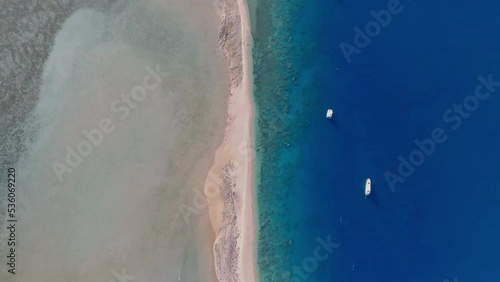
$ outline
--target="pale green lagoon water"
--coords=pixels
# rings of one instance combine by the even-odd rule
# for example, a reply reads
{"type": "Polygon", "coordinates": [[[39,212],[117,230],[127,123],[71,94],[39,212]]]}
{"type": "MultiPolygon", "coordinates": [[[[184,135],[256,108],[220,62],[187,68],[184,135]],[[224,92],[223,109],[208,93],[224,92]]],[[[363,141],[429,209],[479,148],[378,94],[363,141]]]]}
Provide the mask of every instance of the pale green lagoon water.
{"type": "MultiPolygon", "coordinates": [[[[7,140],[20,146],[1,146],[2,154],[12,158],[2,163],[2,175],[7,167],[15,167],[17,188],[16,275],[9,275],[4,254],[7,250],[6,214],[0,214],[2,229],[0,236],[0,281],[112,281],[116,272],[134,276],[136,281],[212,281],[214,274],[211,259],[211,233],[206,210],[201,210],[186,222],[179,212],[179,204],[191,205],[195,189],[201,191],[215,149],[221,142],[224,127],[227,92],[226,69],[222,55],[217,50],[217,16],[213,4],[188,1],[152,1],[119,1],[99,5],[83,2],[77,6],[66,3],[69,8],[65,17],[54,17],[55,38],[39,68],[39,79],[33,79],[29,92],[31,107],[13,103],[9,105],[5,101],[21,93],[3,93],[2,107],[18,107],[13,113],[19,117],[1,129],[5,132],[21,132],[20,138],[7,140]]],[[[17,67],[15,62],[1,65],[5,69],[17,67]]],[[[6,206],[6,196],[2,191],[0,205],[6,206]]]]}

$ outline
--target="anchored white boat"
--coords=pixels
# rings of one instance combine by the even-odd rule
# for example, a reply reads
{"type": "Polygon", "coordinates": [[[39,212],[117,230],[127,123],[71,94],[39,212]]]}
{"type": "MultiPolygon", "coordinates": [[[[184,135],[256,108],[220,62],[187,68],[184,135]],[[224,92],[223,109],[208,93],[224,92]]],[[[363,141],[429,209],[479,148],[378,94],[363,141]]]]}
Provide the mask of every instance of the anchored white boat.
{"type": "Polygon", "coordinates": [[[371,191],[371,182],[370,178],[367,178],[365,184],[365,197],[368,197],[370,195],[371,191]]]}
{"type": "Polygon", "coordinates": [[[326,118],[328,119],[332,119],[333,115],[333,111],[332,109],[328,109],[326,114],[326,118]]]}

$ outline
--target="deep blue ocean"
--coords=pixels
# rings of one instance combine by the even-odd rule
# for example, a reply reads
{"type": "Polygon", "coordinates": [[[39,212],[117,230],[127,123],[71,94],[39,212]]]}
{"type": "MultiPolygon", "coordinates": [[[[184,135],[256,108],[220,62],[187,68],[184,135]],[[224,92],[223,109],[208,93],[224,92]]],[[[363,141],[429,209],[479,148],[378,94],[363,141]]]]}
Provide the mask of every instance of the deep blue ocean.
{"type": "Polygon", "coordinates": [[[401,0],[399,13],[392,14],[390,22],[371,38],[368,44],[351,55],[349,64],[339,46],[342,42],[355,46],[355,26],[363,30],[374,18],[370,11],[388,10],[388,0],[311,0],[305,1],[259,0],[254,18],[254,64],[258,171],[257,176],[257,195],[259,207],[259,266],[262,281],[395,282],[465,282],[500,281],[498,262],[500,245],[500,87],[481,83],[478,77],[500,82],[500,2],[491,0],[479,1],[459,1],[401,0]],[[398,176],[399,157],[409,161],[411,153],[416,166],[396,183],[392,192],[384,174],[388,171],[398,176]],[[339,245],[324,261],[312,260],[319,239],[329,240],[339,245]],[[430,139],[436,130],[441,133],[433,150],[420,154],[414,140],[430,139]],[[371,177],[373,193],[367,200],[363,194],[366,177],[371,177]],[[334,108],[335,120],[325,120],[326,108],[334,108]],[[481,99],[475,96],[477,86],[481,99]]]}

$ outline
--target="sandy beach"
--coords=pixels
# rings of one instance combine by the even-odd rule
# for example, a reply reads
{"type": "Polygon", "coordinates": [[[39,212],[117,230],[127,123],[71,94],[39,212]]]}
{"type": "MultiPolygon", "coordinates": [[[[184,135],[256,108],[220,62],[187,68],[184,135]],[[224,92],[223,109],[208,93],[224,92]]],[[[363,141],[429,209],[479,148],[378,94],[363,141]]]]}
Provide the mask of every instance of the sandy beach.
{"type": "MultiPolygon", "coordinates": [[[[57,11],[50,3],[45,6],[30,0],[26,3],[34,12],[43,7],[44,13],[31,13],[9,0],[13,19],[21,18],[45,32],[42,37],[30,37],[31,24],[23,30],[14,19],[8,23],[10,33],[0,34],[9,45],[8,53],[0,59],[0,68],[7,76],[1,81],[7,90],[0,93],[0,108],[9,106],[0,119],[10,121],[0,131],[9,137],[0,148],[2,155],[9,156],[9,165],[19,172],[17,202],[22,219],[17,224],[16,239],[23,243],[16,247],[16,276],[7,272],[6,256],[0,259],[0,281],[110,281],[133,277],[137,281],[255,281],[253,194],[252,74],[250,25],[246,0],[219,0],[203,2],[192,0],[98,1],[91,0],[65,1],[57,11]],[[36,52],[24,52],[23,46],[36,46],[36,52]],[[28,73],[33,62],[37,62],[37,73],[28,73]],[[28,86],[21,73],[32,83],[28,86]]],[[[10,230],[0,229],[0,253],[7,252],[10,230]]],[[[0,225],[6,222],[6,214],[0,212],[0,225]]]]}
{"type": "Polygon", "coordinates": [[[250,21],[246,0],[238,0],[237,2],[229,1],[223,1],[221,7],[223,18],[219,35],[220,47],[224,52],[230,68],[230,97],[228,105],[228,119],[223,142],[216,152],[215,160],[205,183],[205,194],[208,198],[210,218],[216,238],[213,246],[216,273],[219,281],[243,281],[247,282],[256,281],[256,276],[254,239],[253,176],[253,153],[252,121],[253,117],[252,90],[252,73],[250,21]],[[212,190],[212,186],[219,189],[212,190]]]}

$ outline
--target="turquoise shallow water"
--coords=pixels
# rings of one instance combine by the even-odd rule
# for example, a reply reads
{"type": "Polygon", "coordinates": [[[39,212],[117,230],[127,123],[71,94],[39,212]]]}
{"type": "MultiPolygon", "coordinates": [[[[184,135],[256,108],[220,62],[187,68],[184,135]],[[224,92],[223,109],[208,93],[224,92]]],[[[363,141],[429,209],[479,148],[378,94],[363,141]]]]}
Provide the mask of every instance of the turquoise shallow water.
{"type": "Polygon", "coordinates": [[[258,1],[256,9],[256,21],[252,32],[254,39],[254,92],[257,109],[256,128],[257,161],[260,168],[257,173],[257,196],[259,208],[259,228],[258,263],[261,273],[262,281],[279,281],[284,273],[279,273],[287,270],[293,253],[294,237],[292,233],[292,216],[293,209],[287,202],[294,189],[299,186],[293,176],[300,164],[300,149],[295,141],[299,139],[302,129],[309,125],[299,117],[308,112],[304,105],[310,103],[309,98],[299,94],[304,88],[311,87],[313,82],[308,82],[304,85],[299,85],[300,75],[307,75],[299,71],[304,61],[303,48],[312,48],[306,42],[305,34],[297,34],[293,28],[295,15],[301,13],[303,5],[293,5],[286,1],[258,1]]]}
{"type": "Polygon", "coordinates": [[[500,39],[496,30],[500,23],[495,13],[500,7],[495,1],[486,1],[480,5],[464,1],[401,1],[402,11],[364,48],[347,62],[339,47],[342,42],[353,44],[356,26],[363,28],[373,17],[370,12],[386,9],[389,0],[328,1],[273,1],[259,0],[254,18],[254,65],[258,170],[257,183],[260,229],[258,249],[258,262],[262,281],[356,281],[384,282],[499,281],[500,274],[494,263],[500,250],[499,195],[500,137],[496,125],[500,121],[494,110],[500,106],[497,89],[466,117],[461,117],[462,124],[456,128],[457,113],[452,110],[472,94],[480,83],[478,76],[500,81],[500,39]],[[413,141],[428,139],[435,128],[441,129],[448,138],[408,176],[392,192],[384,176],[385,171],[397,173],[400,155],[406,159],[417,147],[413,141]],[[326,259],[311,261],[317,247],[328,240],[336,246],[326,259]],[[374,193],[368,200],[363,198],[363,185],[366,177],[372,177],[374,193]],[[335,108],[336,118],[331,123],[323,116],[328,107],[335,108]],[[449,108],[453,113],[443,118],[449,108]]]}

